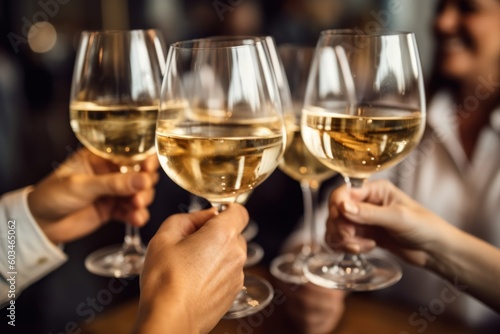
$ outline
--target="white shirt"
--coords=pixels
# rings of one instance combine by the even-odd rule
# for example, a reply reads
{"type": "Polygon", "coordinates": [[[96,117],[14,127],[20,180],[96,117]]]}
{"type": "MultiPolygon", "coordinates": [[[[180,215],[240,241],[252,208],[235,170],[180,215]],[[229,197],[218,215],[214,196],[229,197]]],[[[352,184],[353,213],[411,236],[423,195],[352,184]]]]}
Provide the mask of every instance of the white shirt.
{"type": "Polygon", "coordinates": [[[28,187],[5,194],[0,197],[0,307],[3,307],[19,296],[20,292],[67,261],[67,257],[62,250],[51,242],[45,235],[33,218],[27,204],[27,195],[30,191],[30,187],[28,187]]]}
{"type": "MultiPolygon", "coordinates": [[[[467,157],[460,144],[457,126],[457,117],[465,117],[456,114],[453,102],[447,94],[441,93],[435,97],[429,107],[426,132],[418,148],[402,162],[386,173],[378,173],[374,178],[388,177],[400,188],[424,206],[457,227],[486,241],[500,248],[500,125],[498,121],[500,117],[500,109],[495,110],[492,115],[490,124],[481,130],[471,162],[467,157]]],[[[450,313],[475,327],[491,322],[500,327],[500,315],[468,295],[466,288],[454,302],[446,303],[441,300],[441,294],[447,286],[443,279],[422,269],[404,265],[403,280],[386,292],[396,295],[423,307],[433,307],[437,313],[440,306],[444,306],[443,313],[450,313]]]]}

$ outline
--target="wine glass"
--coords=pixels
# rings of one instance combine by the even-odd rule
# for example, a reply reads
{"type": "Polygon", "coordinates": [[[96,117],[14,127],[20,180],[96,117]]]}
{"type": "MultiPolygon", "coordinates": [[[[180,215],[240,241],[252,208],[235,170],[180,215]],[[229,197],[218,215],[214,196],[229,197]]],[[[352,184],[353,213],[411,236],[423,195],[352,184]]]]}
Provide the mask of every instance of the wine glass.
{"type": "MultiPolygon", "coordinates": [[[[156,134],[157,153],[162,167],[168,176],[182,188],[209,201],[211,205],[222,211],[227,205],[236,201],[239,196],[252,190],[264,181],[276,168],[284,150],[286,135],[280,102],[273,70],[260,37],[237,39],[209,38],[177,42],[170,46],[162,89],[156,134]]],[[[273,296],[273,290],[268,281],[256,276],[245,275],[244,288],[239,294],[224,318],[237,318],[256,313],[269,304],[273,296]]]]}
{"type": "Polygon", "coordinates": [[[304,229],[308,239],[302,245],[298,253],[285,253],[272,260],[270,267],[271,273],[277,278],[287,283],[300,284],[309,282],[304,274],[303,269],[305,263],[308,258],[321,250],[320,243],[316,240],[315,221],[320,187],[322,182],[334,176],[336,172],[329,168],[312,155],[304,144],[300,130],[300,122],[305,91],[310,68],[314,54],[314,47],[287,44],[278,46],[278,52],[286,74],[293,102],[293,118],[287,118],[287,147],[278,168],[293,179],[300,183],[303,197],[304,213],[303,217],[304,229]]]}
{"type": "MultiPolygon", "coordinates": [[[[155,152],[155,131],[163,69],[165,64],[165,52],[161,35],[157,30],[118,30],[114,31],[84,31],[80,38],[73,76],[70,101],[70,124],[76,136],[84,146],[97,155],[109,160],[118,166],[121,173],[140,171],[140,163],[155,152]]],[[[86,268],[91,272],[101,276],[118,277],[138,275],[141,271],[146,249],[141,240],[138,228],[126,224],[126,232],[123,244],[100,249],[90,254],[85,261],[86,268]]]]}
{"type": "MultiPolygon", "coordinates": [[[[257,37],[262,43],[263,50],[269,58],[274,73],[284,115],[285,122],[290,119],[294,119],[294,115],[292,109],[292,105],[291,96],[284,69],[279,56],[274,38],[269,35],[265,35],[257,37]]],[[[244,267],[249,267],[258,263],[264,257],[264,250],[257,242],[250,242],[256,235],[258,231],[258,224],[252,219],[250,219],[249,223],[242,233],[248,243],[247,244],[247,260],[244,267]]],[[[253,36],[227,35],[225,36],[214,36],[208,37],[212,40],[239,41],[237,40],[251,39],[256,38],[253,36]]],[[[247,202],[253,190],[246,193],[239,195],[235,202],[243,205],[247,202]]]]}
{"type": "MultiPolygon", "coordinates": [[[[343,176],[348,187],[361,187],[364,181],[374,173],[394,166],[406,157],[418,144],[423,134],[425,123],[425,100],[421,67],[414,33],[382,30],[367,33],[351,30],[328,30],[321,33],[316,46],[315,56],[308,81],[301,123],[301,133],[306,146],[323,163],[343,176]]],[[[308,260],[304,269],[305,275],[311,282],[324,287],[359,291],[381,289],[397,282],[402,274],[399,264],[386,255],[376,255],[374,251],[360,255],[345,253],[341,257],[319,253],[308,260]]]]}

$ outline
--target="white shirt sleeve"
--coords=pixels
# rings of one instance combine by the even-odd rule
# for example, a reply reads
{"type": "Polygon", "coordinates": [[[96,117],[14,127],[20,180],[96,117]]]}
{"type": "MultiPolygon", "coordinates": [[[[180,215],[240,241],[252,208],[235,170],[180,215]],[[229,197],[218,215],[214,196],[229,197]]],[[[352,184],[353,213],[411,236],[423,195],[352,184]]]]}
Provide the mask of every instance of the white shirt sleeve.
{"type": "Polygon", "coordinates": [[[31,186],[22,189],[10,192],[0,197],[0,307],[4,307],[9,301],[18,297],[22,290],[57,268],[67,260],[67,256],[59,247],[55,245],[47,238],[34,219],[28,207],[27,196],[31,190],[31,186]]]}

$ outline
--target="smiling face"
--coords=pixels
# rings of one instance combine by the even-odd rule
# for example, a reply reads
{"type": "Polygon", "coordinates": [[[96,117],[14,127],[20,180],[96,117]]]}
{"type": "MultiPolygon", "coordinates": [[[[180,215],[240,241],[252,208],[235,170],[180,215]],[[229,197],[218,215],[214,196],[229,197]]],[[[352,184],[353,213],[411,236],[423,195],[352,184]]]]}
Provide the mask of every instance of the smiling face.
{"type": "Polygon", "coordinates": [[[436,37],[437,63],[442,75],[451,79],[475,79],[479,75],[488,76],[493,73],[499,75],[500,63],[500,0],[441,0],[438,7],[434,23],[434,29],[436,37]]]}

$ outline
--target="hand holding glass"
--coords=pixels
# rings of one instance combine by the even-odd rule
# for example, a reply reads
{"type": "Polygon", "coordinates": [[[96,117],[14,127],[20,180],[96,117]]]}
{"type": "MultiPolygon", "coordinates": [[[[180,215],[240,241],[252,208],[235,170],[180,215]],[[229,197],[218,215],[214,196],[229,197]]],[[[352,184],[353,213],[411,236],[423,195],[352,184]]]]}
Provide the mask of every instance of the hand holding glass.
{"type": "MultiPolygon", "coordinates": [[[[259,38],[228,39],[209,38],[175,43],[170,47],[163,86],[156,135],[157,151],[161,165],[168,176],[181,187],[195,195],[206,198],[213,206],[221,210],[242,195],[251,191],[265,180],[275,169],[284,150],[285,132],[281,106],[271,65],[259,38]]],[[[268,282],[257,277],[246,275],[244,284],[247,289],[240,293],[225,318],[237,318],[258,312],[271,301],[273,294],[272,289],[268,282]]]]}
{"type": "MultiPolygon", "coordinates": [[[[412,33],[384,31],[365,34],[350,30],[329,30],[321,33],[316,49],[307,87],[301,124],[301,131],[304,142],[311,152],[328,167],[342,174],[348,186],[361,187],[364,180],[374,173],[394,166],[407,156],[418,144],[423,134],[425,123],[425,101],[421,68],[415,37],[412,33]]],[[[331,255],[319,254],[309,259],[305,268],[306,277],[315,284],[326,287],[353,290],[372,290],[386,287],[397,282],[402,275],[400,265],[388,257],[376,256],[372,252],[365,254],[344,254],[341,259],[331,255]]]]}
{"type": "MultiPolygon", "coordinates": [[[[78,139],[92,152],[118,165],[120,172],[125,173],[140,170],[140,163],[155,152],[155,129],[164,61],[163,41],[156,30],[133,30],[131,31],[90,31],[82,32],[76,59],[71,92],[70,107],[70,118],[71,126],[78,139]]],[[[88,270],[98,275],[121,277],[140,274],[145,253],[145,248],[141,241],[137,228],[126,225],[126,235],[123,244],[99,250],[89,255],[86,259],[85,264],[88,270]]]]}

